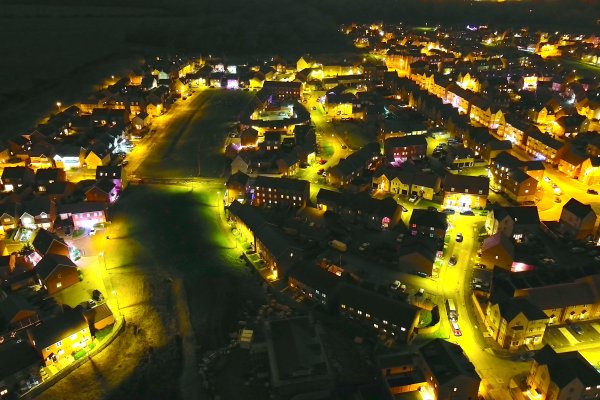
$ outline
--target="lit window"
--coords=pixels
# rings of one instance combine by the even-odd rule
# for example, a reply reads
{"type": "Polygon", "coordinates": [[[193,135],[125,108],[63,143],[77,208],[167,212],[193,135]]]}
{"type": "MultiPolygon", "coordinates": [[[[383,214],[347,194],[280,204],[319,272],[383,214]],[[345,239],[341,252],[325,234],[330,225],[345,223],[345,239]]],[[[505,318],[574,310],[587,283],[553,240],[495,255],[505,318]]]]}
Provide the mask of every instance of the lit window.
{"type": "Polygon", "coordinates": [[[70,338],[71,340],[75,340],[77,337],[77,333],[75,333],[71,335],[70,338]]]}

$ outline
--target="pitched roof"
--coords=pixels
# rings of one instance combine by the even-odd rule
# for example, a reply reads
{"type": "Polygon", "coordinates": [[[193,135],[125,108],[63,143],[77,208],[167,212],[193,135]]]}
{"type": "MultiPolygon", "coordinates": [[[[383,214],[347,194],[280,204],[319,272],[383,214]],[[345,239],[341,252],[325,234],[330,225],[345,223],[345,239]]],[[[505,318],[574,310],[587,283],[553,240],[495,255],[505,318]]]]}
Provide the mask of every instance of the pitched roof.
{"type": "Polygon", "coordinates": [[[498,232],[485,239],[482,245],[481,250],[483,252],[495,247],[500,246],[510,254],[514,256],[515,247],[512,241],[507,238],[502,232],[498,232]]]}
{"type": "Polygon", "coordinates": [[[83,213],[100,211],[104,212],[107,208],[107,204],[103,202],[90,202],[85,201],[81,202],[66,204],[59,204],[57,207],[57,214],[78,214],[83,213]]]}
{"type": "Polygon", "coordinates": [[[511,217],[515,223],[515,225],[536,225],[540,224],[538,209],[536,206],[514,206],[510,207],[501,207],[507,215],[511,217]]]}
{"type": "Polygon", "coordinates": [[[310,287],[324,292],[329,294],[334,287],[341,281],[331,273],[324,270],[315,265],[303,263],[299,263],[292,268],[288,273],[288,277],[296,280],[310,287]]]}
{"type": "Polygon", "coordinates": [[[45,255],[48,251],[53,243],[53,242],[57,242],[65,246],[68,246],[62,239],[55,234],[48,231],[46,229],[40,228],[37,232],[34,239],[32,243],[33,248],[41,255],[45,255]]]}
{"type": "Polygon", "coordinates": [[[385,139],[384,144],[384,148],[388,151],[391,149],[399,147],[420,146],[427,146],[427,143],[425,135],[406,135],[408,136],[393,137],[385,139]]]}
{"type": "Polygon", "coordinates": [[[50,276],[55,269],[59,266],[64,266],[71,267],[76,269],[78,267],[67,257],[62,255],[50,254],[46,254],[35,267],[34,270],[43,281],[50,276]]]}
{"type": "Polygon", "coordinates": [[[500,302],[498,304],[500,310],[500,314],[506,321],[510,322],[521,312],[530,321],[548,319],[548,316],[541,310],[526,298],[511,298],[500,302]]]}
{"type": "Polygon", "coordinates": [[[429,367],[438,382],[442,385],[464,375],[475,380],[480,380],[474,366],[469,360],[463,352],[460,346],[454,344],[442,339],[436,339],[419,348],[419,352],[429,367]]]}
{"type": "Polygon", "coordinates": [[[10,360],[10,362],[4,362],[0,363],[0,382],[31,366],[38,366],[40,361],[38,355],[28,342],[24,341],[19,342],[13,340],[4,343],[0,348],[0,359],[5,360],[10,360]]]}
{"type": "Polygon", "coordinates": [[[534,360],[540,365],[547,365],[551,381],[555,383],[561,389],[565,387],[574,380],[578,379],[584,387],[594,387],[600,385],[600,373],[590,364],[583,358],[579,352],[575,351],[560,353],[556,353],[548,344],[534,355],[534,360]]]}
{"type": "Polygon", "coordinates": [[[446,230],[448,226],[447,219],[447,215],[436,211],[432,211],[423,209],[414,209],[411,216],[409,224],[412,225],[432,227],[446,230]]]}
{"type": "Polygon", "coordinates": [[[121,179],[123,174],[123,170],[122,166],[109,165],[107,166],[98,166],[96,169],[96,179],[108,178],[109,179],[121,179]]]}
{"type": "Polygon", "coordinates": [[[310,184],[308,181],[288,178],[277,178],[266,176],[261,175],[256,178],[254,185],[255,187],[274,188],[292,191],[303,192],[309,188],[310,184]]]}
{"type": "Polygon", "coordinates": [[[584,280],[575,282],[571,282],[554,285],[549,285],[527,289],[528,298],[531,302],[541,309],[546,310],[561,308],[572,306],[582,306],[588,304],[595,304],[600,299],[597,293],[589,282],[584,280]]]}
{"type": "Polygon", "coordinates": [[[589,204],[584,204],[572,197],[563,207],[563,211],[567,211],[581,219],[585,217],[590,213],[595,214],[592,208],[589,204]]]}
{"type": "Polygon", "coordinates": [[[88,327],[88,323],[87,321],[81,312],[75,309],[76,310],[71,310],[47,320],[43,321],[43,323],[30,329],[31,336],[35,342],[36,348],[43,349],[60,341],[71,335],[88,327]]]}
{"type": "Polygon", "coordinates": [[[478,194],[485,196],[489,195],[489,178],[485,177],[462,175],[449,174],[444,177],[444,191],[448,192],[478,194]]]}

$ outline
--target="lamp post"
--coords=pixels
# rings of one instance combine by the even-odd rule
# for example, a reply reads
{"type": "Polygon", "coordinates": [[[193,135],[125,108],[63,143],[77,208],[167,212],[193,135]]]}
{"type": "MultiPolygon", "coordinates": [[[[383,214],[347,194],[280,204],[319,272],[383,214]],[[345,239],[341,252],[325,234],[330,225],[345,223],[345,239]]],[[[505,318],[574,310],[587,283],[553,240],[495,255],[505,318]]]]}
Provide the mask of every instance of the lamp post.
{"type": "Polygon", "coordinates": [[[61,102],[56,102],[56,105],[59,113],[61,112],[61,108],[62,104],[61,102]]]}

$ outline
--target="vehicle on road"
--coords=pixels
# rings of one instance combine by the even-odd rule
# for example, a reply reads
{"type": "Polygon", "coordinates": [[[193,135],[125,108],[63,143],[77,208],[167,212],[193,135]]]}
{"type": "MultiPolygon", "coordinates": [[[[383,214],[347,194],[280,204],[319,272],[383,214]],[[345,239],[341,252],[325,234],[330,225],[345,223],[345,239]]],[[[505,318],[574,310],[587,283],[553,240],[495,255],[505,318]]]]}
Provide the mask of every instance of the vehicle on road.
{"type": "Polygon", "coordinates": [[[328,161],[324,159],[320,159],[319,162],[319,164],[323,165],[328,161]]]}
{"type": "Polygon", "coordinates": [[[462,333],[458,325],[455,321],[451,321],[451,325],[454,336],[461,336],[462,334],[462,333]]]}
{"type": "Polygon", "coordinates": [[[403,212],[408,212],[408,210],[405,206],[401,206],[403,212]]]}
{"type": "Polygon", "coordinates": [[[402,284],[401,283],[399,280],[396,280],[391,284],[390,289],[394,290],[398,290],[402,284]]]}
{"type": "Polygon", "coordinates": [[[345,145],[342,145],[341,147],[342,149],[346,149],[349,148],[345,145]]]}
{"type": "Polygon", "coordinates": [[[370,243],[369,242],[365,242],[361,244],[358,249],[361,251],[365,251],[370,245],[370,243]]]}
{"type": "Polygon", "coordinates": [[[570,330],[574,332],[574,333],[578,335],[582,335],[584,332],[583,328],[579,325],[577,324],[573,324],[569,326],[570,330]]]}
{"type": "Polygon", "coordinates": [[[317,173],[318,175],[322,175],[325,170],[324,168],[320,168],[317,173]]]}
{"type": "Polygon", "coordinates": [[[448,317],[450,321],[457,321],[458,319],[458,312],[454,303],[453,299],[447,299],[446,302],[446,306],[448,317]]]}
{"type": "Polygon", "coordinates": [[[587,189],[587,193],[590,194],[594,195],[598,195],[598,191],[597,191],[593,189],[587,189]]]}
{"type": "Polygon", "coordinates": [[[462,233],[458,233],[456,236],[456,242],[460,243],[463,242],[463,238],[464,240],[462,233]]]}
{"type": "Polygon", "coordinates": [[[414,203],[418,198],[417,194],[413,193],[414,194],[411,194],[409,198],[409,202],[414,203]]]}
{"type": "Polygon", "coordinates": [[[406,234],[402,233],[397,236],[396,241],[398,243],[402,243],[404,239],[405,235],[406,234]]]}
{"type": "Polygon", "coordinates": [[[465,210],[460,212],[460,215],[467,216],[473,216],[475,215],[473,211],[471,210],[465,210]]]}
{"type": "Polygon", "coordinates": [[[341,252],[345,252],[347,250],[347,246],[345,243],[338,240],[333,240],[328,242],[329,246],[341,252]]]}
{"type": "Polygon", "coordinates": [[[429,211],[437,211],[437,208],[433,206],[428,206],[427,209],[429,211]]]}
{"type": "Polygon", "coordinates": [[[95,235],[96,234],[96,230],[95,228],[91,228],[89,232],[90,237],[91,235],[95,235]]]}
{"type": "Polygon", "coordinates": [[[420,288],[417,293],[416,295],[421,296],[423,296],[425,292],[426,291],[422,288],[420,288]]]}
{"type": "Polygon", "coordinates": [[[562,201],[562,199],[561,198],[557,196],[557,197],[554,198],[554,202],[557,203],[561,203],[562,201]]]}
{"type": "Polygon", "coordinates": [[[455,210],[453,209],[443,209],[442,211],[444,214],[451,215],[455,214],[455,210]]]}
{"type": "Polygon", "coordinates": [[[454,256],[451,256],[448,263],[450,264],[448,265],[455,266],[457,264],[458,258],[456,255],[452,255],[454,256]]]}

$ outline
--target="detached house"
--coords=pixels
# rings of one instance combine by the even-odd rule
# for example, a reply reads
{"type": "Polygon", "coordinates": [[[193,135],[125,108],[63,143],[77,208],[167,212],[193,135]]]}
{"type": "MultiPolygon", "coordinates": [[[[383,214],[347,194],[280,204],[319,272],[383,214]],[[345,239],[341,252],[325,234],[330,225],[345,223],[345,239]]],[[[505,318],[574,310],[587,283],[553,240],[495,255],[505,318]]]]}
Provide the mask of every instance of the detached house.
{"type": "Polygon", "coordinates": [[[50,232],[45,229],[41,228],[35,234],[32,244],[34,251],[29,257],[29,258],[33,265],[36,265],[45,255],[50,254],[60,255],[66,257],[70,257],[69,246],[59,237],[55,234],[50,232]]]}
{"type": "Polygon", "coordinates": [[[35,174],[33,170],[29,168],[25,167],[6,167],[3,171],[1,177],[2,184],[4,185],[4,191],[9,192],[14,191],[23,186],[33,185],[35,181],[35,174]]]}
{"type": "Polygon", "coordinates": [[[50,253],[45,255],[34,268],[35,272],[50,295],[58,292],[70,286],[79,283],[79,275],[77,267],[69,258],[63,255],[53,254],[50,253]]]}
{"type": "Polygon", "coordinates": [[[559,228],[562,233],[572,239],[581,240],[594,237],[597,217],[592,207],[588,204],[584,204],[573,198],[572,198],[563,206],[559,221],[559,228]]]}
{"type": "Polygon", "coordinates": [[[96,181],[106,179],[112,182],[115,186],[118,191],[122,191],[127,185],[127,176],[122,166],[107,165],[109,166],[98,166],[96,169],[96,181]]]}
{"type": "Polygon", "coordinates": [[[105,223],[107,220],[106,216],[107,204],[105,203],[93,202],[83,202],[66,204],[59,204],[57,207],[57,213],[59,220],[59,224],[64,227],[71,227],[75,229],[80,228],[88,229],[92,228],[98,224],[105,223]]]}
{"type": "Polygon", "coordinates": [[[41,228],[48,229],[52,229],[55,213],[55,204],[51,199],[46,196],[42,197],[37,197],[21,203],[20,210],[20,222],[22,226],[31,229],[41,228]]]}
{"type": "Polygon", "coordinates": [[[36,190],[39,192],[46,192],[49,184],[60,182],[66,182],[66,175],[65,171],[61,168],[47,168],[45,169],[38,169],[35,174],[35,180],[36,190]]]}
{"type": "Polygon", "coordinates": [[[109,179],[101,179],[85,192],[85,197],[88,202],[96,202],[112,204],[116,201],[120,193],[120,191],[113,181],[109,179]]]}

